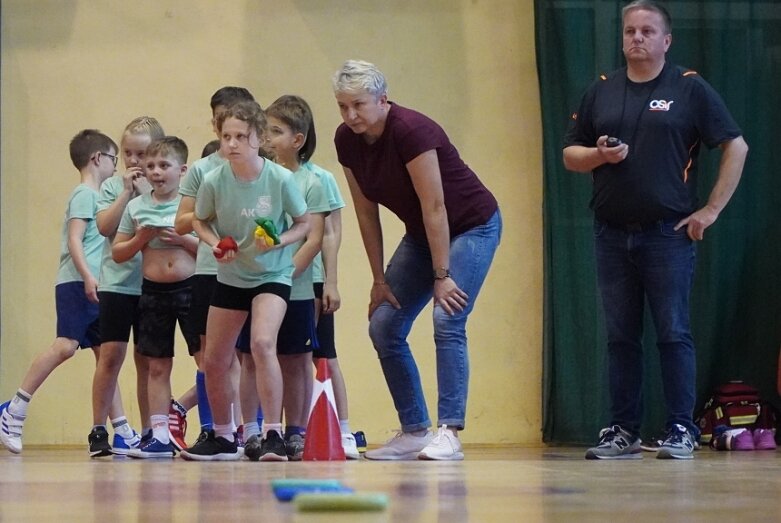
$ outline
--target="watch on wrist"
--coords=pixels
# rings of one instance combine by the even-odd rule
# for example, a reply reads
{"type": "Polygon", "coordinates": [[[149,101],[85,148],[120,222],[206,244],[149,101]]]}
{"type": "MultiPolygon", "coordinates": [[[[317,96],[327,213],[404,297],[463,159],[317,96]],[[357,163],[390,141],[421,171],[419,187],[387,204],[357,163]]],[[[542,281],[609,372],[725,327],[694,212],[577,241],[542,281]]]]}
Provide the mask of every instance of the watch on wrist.
{"type": "Polygon", "coordinates": [[[442,267],[439,268],[435,268],[433,272],[433,276],[435,280],[439,280],[451,277],[449,269],[442,267]]]}

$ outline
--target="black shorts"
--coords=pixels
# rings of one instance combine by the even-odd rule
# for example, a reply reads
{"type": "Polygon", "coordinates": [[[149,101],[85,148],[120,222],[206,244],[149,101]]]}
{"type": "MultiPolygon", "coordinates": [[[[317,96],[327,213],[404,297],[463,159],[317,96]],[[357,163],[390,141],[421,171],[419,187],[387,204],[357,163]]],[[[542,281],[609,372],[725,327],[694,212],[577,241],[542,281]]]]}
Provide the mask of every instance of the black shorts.
{"type": "Polygon", "coordinates": [[[279,283],[268,283],[252,288],[240,288],[224,284],[217,281],[214,288],[211,305],[216,307],[233,310],[251,311],[253,299],[260,294],[274,294],[289,302],[291,286],[279,283]]]}
{"type": "Polygon", "coordinates": [[[191,320],[199,335],[205,335],[209,306],[211,305],[214,288],[217,282],[216,275],[199,275],[197,274],[192,277],[192,295],[190,309],[191,320]]]}
{"type": "Polygon", "coordinates": [[[312,351],[317,342],[314,318],[314,299],[310,300],[293,300],[288,303],[288,307],[277,337],[277,354],[282,355],[291,355],[308,353],[312,351]]]}
{"type": "MultiPolygon", "coordinates": [[[[325,314],[321,310],[317,323],[316,329],[318,345],[313,351],[313,358],[318,358],[335,359],[337,356],[335,345],[335,322],[333,313],[325,314]]],[[[313,287],[316,299],[322,301],[324,284],[321,282],[314,282],[313,287]]]]}
{"type": "Polygon", "coordinates": [[[193,325],[189,314],[191,298],[191,288],[192,282],[190,278],[180,282],[168,283],[157,283],[145,279],[142,286],[142,294],[139,301],[139,353],[147,357],[160,358],[173,358],[174,354],[175,334],[177,320],[191,356],[200,349],[200,337],[193,325]]]}
{"type": "Polygon", "coordinates": [[[321,311],[316,328],[316,334],[318,345],[313,351],[313,358],[320,358],[333,359],[337,358],[335,343],[334,313],[324,314],[321,311]]]}
{"type": "Polygon", "coordinates": [[[134,343],[138,344],[138,305],[140,296],[104,291],[98,292],[99,304],[100,337],[102,343],[111,342],[129,342],[130,332],[132,326],[134,343]]]}

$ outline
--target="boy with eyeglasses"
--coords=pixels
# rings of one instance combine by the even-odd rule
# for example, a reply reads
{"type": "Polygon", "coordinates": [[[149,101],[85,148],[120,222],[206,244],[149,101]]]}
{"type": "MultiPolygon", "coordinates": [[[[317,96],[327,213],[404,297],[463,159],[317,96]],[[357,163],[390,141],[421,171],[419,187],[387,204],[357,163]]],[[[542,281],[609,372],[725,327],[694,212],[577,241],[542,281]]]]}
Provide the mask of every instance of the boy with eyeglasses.
{"type": "Polygon", "coordinates": [[[80,184],[74,189],[69,198],[62,230],[61,253],[55,288],[55,297],[57,316],[56,338],[48,350],[38,355],[31,365],[14,397],[0,406],[0,441],[12,453],[19,454],[22,450],[22,431],[32,396],[55,368],[73,356],[79,347],[91,347],[97,359],[100,346],[98,301],[97,288],[103,238],[98,231],[95,218],[100,185],[114,173],[118,148],[112,139],[96,130],[82,130],[70,141],[70,154],[73,164],[80,173],[80,184]]]}

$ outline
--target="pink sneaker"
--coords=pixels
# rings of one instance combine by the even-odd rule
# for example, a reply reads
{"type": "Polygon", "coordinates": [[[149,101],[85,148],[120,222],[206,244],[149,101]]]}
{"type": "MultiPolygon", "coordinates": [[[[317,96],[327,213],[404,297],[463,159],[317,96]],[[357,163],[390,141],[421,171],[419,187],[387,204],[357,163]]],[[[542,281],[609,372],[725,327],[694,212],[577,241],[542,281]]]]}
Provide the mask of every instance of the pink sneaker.
{"type": "Polygon", "coordinates": [[[732,437],[731,450],[755,450],[754,438],[750,430],[746,429],[742,429],[740,433],[732,437]]]}
{"type": "Polygon", "coordinates": [[[753,441],[755,450],[775,450],[776,448],[775,435],[773,429],[755,429],[753,433],[753,441]]]}

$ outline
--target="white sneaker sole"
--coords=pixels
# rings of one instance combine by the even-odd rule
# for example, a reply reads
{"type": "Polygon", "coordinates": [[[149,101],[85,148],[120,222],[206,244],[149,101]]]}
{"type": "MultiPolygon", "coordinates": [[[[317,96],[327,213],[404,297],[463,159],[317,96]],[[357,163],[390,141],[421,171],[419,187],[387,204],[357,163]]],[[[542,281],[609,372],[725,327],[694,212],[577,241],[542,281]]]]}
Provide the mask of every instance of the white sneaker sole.
{"type": "Polygon", "coordinates": [[[182,451],[180,455],[182,458],[188,461],[237,461],[241,459],[241,455],[238,451],[232,454],[225,453],[213,455],[205,455],[191,454],[186,451],[182,451]]]}
{"type": "Polygon", "coordinates": [[[423,452],[420,452],[417,457],[418,460],[433,461],[460,461],[464,460],[464,456],[463,452],[456,452],[452,454],[445,456],[439,456],[427,454],[423,452]]]}
{"type": "Polygon", "coordinates": [[[369,460],[384,461],[396,461],[417,460],[420,451],[416,451],[403,454],[389,455],[376,454],[372,451],[368,451],[364,454],[364,458],[369,460]]]}

